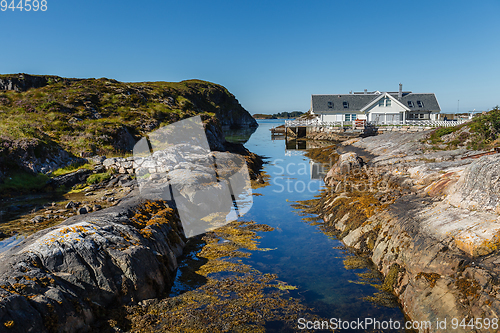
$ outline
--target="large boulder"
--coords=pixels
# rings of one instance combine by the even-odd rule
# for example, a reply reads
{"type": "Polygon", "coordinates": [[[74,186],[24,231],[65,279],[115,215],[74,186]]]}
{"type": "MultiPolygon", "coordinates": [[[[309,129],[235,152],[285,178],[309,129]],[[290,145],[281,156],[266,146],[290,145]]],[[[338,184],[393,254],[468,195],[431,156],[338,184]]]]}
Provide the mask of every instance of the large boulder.
{"type": "MultiPolygon", "coordinates": [[[[94,213],[73,217],[56,227],[38,232],[0,256],[0,323],[9,323],[9,332],[44,332],[51,331],[66,332],[89,331],[96,319],[110,307],[157,297],[168,291],[175,277],[177,265],[176,257],[180,256],[186,240],[178,218],[166,202],[151,202],[132,196],[119,205],[94,213]]],[[[0,332],[6,328],[0,325],[0,332]]]]}
{"type": "Polygon", "coordinates": [[[84,169],[79,169],[79,170],[63,175],[55,177],[49,180],[48,185],[57,188],[64,186],[67,188],[70,188],[75,185],[81,183],[85,182],[88,177],[92,174],[92,170],[84,169]]]}

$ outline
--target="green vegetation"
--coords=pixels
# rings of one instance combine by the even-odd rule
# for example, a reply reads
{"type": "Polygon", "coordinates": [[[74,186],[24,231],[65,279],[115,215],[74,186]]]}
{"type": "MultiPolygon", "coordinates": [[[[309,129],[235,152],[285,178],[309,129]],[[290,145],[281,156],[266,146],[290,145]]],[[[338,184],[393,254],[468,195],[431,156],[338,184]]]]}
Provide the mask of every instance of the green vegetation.
{"type": "Polygon", "coordinates": [[[498,146],[499,144],[498,140],[500,132],[500,110],[498,105],[493,110],[483,115],[474,118],[473,122],[469,125],[471,132],[475,133],[475,140],[471,143],[471,147],[475,149],[479,149],[490,148],[493,146],[498,146]]]}
{"type": "Polygon", "coordinates": [[[40,190],[45,186],[49,178],[45,175],[41,174],[34,175],[30,173],[24,172],[18,172],[14,173],[5,179],[3,183],[0,184],[0,192],[7,191],[18,191],[23,192],[40,190]]]}
{"type": "Polygon", "coordinates": [[[253,117],[257,119],[286,119],[295,118],[299,117],[305,113],[303,112],[298,111],[295,111],[291,112],[285,112],[277,113],[272,115],[266,114],[254,114],[253,117]]]}
{"type": "Polygon", "coordinates": [[[470,122],[453,127],[439,128],[431,132],[428,138],[423,140],[432,145],[432,149],[455,149],[460,146],[476,150],[488,150],[492,148],[500,146],[500,108],[497,106],[486,113],[476,117],[470,122]]]}
{"type": "MultiPolygon", "coordinates": [[[[24,92],[8,91],[0,91],[0,155],[11,153],[3,147],[16,147],[19,141],[25,139],[33,139],[42,144],[51,146],[58,145],[65,150],[76,155],[85,154],[120,155],[130,150],[133,140],[163,125],[196,115],[200,115],[204,121],[215,121],[215,116],[230,112],[246,112],[227,89],[219,85],[198,80],[189,80],[176,83],[162,82],[136,83],[124,83],[104,78],[98,79],[67,79],[55,77],[36,76],[35,80],[46,81],[43,87],[30,89],[24,92]]],[[[17,75],[4,75],[0,78],[11,78],[22,81],[17,75]]]]}
{"type": "Polygon", "coordinates": [[[93,168],[92,164],[86,163],[88,164],[77,163],[75,163],[70,165],[56,170],[52,172],[51,176],[55,177],[63,175],[68,174],[77,170],[81,169],[85,169],[92,170],[93,168]]]}
{"type": "Polygon", "coordinates": [[[91,175],[87,178],[87,184],[91,185],[92,184],[97,184],[102,182],[111,178],[112,173],[113,172],[109,171],[104,173],[99,173],[91,175]]]}
{"type": "Polygon", "coordinates": [[[455,132],[459,129],[459,126],[455,126],[453,127],[449,127],[439,128],[432,132],[430,136],[430,140],[431,140],[433,144],[443,141],[441,139],[442,136],[455,132]]]}

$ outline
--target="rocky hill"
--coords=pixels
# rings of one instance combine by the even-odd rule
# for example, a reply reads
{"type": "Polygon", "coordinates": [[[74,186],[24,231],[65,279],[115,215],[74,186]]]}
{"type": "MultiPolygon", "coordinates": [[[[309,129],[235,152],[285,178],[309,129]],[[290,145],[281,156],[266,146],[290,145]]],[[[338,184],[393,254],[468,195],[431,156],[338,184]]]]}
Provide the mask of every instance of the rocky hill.
{"type": "Polygon", "coordinates": [[[80,157],[86,157],[94,155],[122,155],[128,153],[138,139],[157,128],[199,114],[214,134],[221,126],[240,127],[256,127],[257,123],[230,92],[222,86],[208,82],[197,80],[189,80],[176,83],[158,82],[125,83],[110,79],[72,79],[53,76],[38,76],[24,74],[0,75],[0,181],[2,176],[13,171],[47,172],[78,161],[80,157]]]}

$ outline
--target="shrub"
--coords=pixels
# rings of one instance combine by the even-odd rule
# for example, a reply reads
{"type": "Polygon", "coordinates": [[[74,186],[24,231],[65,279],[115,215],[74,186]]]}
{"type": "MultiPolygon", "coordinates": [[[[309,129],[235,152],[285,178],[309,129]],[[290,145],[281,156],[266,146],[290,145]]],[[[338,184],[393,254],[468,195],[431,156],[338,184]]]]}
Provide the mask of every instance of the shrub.
{"type": "Polygon", "coordinates": [[[87,184],[97,184],[102,182],[111,178],[111,175],[112,173],[108,171],[109,172],[93,174],[87,178],[87,184]]]}
{"type": "Polygon", "coordinates": [[[442,127],[435,130],[430,134],[430,140],[433,142],[431,143],[436,143],[441,141],[441,137],[448,134],[455,132],[459,127],[457,126],[453,126],[455,127],[442,127]]]}
{"type": "Polygon", "coordinates": [[[476,117],[469,126],[475,137],[471,144],[472,148],[477,149],[486,148],[492,142],[498,138],[500,133],[500,110],[498,106],[497,106],[489,112],[483,115],[476,117]]]}

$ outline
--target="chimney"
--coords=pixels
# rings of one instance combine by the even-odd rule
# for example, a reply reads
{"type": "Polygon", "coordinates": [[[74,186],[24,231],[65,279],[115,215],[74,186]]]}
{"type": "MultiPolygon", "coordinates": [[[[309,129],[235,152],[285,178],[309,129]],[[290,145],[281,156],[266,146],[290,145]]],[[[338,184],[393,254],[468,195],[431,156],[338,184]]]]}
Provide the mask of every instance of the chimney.
{"type": "Polygon", "coordinates": [[[402,97],[402,83],[399,83],[399,88],[398,99],[401,99],[402,97]]]}
{"type": "Polygon", "coordinates": [[[367,94],[367,89],[364,89],[364,94],[367,94]]]}

